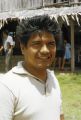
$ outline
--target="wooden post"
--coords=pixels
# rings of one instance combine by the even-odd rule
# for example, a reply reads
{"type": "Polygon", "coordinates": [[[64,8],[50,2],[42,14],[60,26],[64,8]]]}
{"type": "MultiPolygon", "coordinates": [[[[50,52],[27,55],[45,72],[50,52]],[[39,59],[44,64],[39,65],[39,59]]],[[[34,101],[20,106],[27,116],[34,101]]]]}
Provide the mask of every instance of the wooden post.
{"type": "Polygon", "coordinates": [[[74,52],[75,54],[74,49],[74,23],[72,19],[71,21],[71,71],[74,72],[75,68],[75,55],[74,52]]]}

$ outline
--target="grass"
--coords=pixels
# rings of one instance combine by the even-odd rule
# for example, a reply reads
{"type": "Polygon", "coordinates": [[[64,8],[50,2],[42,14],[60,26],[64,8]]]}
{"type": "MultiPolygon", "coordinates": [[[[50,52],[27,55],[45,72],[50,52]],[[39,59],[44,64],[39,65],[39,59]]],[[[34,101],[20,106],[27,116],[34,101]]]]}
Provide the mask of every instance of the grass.
{"type": "MultiPolygon", "coordinates": [[[[63,108],[65,119],[66,120],[81,120],[81,72],[73,73],[66,73],[68,72],[64,73],[56,71],[55,71],[55,73],[59,81],[62,93],[63,104],[63,108]]],[[[14,67],[16,65],[18,61],[22,60],[24,58],[21,56],[13,56],[12,60],[13,64],[14,67]]],[[[4,67],[5,69],[4,62],[4,56],[0,56],[0,72],[4,72],[4,67]]]]}
{"type": "Polygon", "coordinates": [[[63,105],[63,109],[65,117],[65,120],[81,120],[81,73],[56,73],[56,75],[59,81],[61,88],[62,93],[63,105]]]}

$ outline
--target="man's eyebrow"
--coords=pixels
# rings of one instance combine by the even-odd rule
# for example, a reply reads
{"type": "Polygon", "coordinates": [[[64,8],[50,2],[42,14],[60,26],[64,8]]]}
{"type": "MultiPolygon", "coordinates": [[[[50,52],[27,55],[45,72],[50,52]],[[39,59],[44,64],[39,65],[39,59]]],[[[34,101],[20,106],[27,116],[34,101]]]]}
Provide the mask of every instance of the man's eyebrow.
{"type": "Polygon", "coordinates": [[[36,41],[32,41],[32,43],[40,43],[42,41],[38,40],[34,40],[36,41]]]}

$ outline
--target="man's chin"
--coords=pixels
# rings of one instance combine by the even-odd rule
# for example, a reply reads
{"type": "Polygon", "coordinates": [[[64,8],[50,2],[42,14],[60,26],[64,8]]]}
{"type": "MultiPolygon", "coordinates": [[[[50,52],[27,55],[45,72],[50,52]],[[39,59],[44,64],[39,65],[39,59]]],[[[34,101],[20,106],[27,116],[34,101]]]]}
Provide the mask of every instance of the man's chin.
{"type": "Polygon", "coordinates": [[[38,67],[38,68],[44,70],[42,69],[46,69],[50,67],[52,65],[48,64],[44,65],[39,64],[38,67]]]}

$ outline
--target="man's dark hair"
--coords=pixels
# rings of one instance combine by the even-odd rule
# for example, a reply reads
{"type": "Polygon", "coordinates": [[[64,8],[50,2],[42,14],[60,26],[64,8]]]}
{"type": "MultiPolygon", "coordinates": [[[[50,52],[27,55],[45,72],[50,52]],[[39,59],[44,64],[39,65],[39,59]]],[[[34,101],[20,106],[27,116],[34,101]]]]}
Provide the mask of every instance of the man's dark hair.
{"type": "Polygon", "coordinates": [[[25,45],[26,46],[29,39],[32,33],[42,31],[46,31],[52,33],[55,37],[55,35],[60,33],[60,28],[56,21],[53,19],[52,19],[47,15],[39,15],[41,16],[37,16],[30,18],[28,18],[24,20],[22,20],[22,23],[21,21],[17,27],[16,34],[19,38],[21,43],[25,45]]]}

